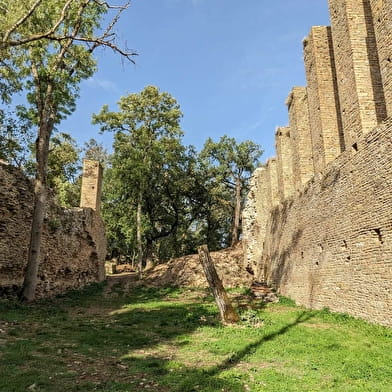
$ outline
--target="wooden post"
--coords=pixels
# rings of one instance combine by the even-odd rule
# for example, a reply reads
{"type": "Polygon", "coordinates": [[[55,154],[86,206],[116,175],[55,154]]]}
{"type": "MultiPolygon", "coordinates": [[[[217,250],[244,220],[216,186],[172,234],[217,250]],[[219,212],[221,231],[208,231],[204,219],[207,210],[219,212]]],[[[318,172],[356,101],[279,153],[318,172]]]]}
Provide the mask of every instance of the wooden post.
{"type": "Polygon", "coordinates": [[[222,282],[217,273],[209,252],[207,245],[203,245],[198,248],[199,259],[202,265],[208,282],[220,312],[222,322],[225,324],[230,324],[235,323],[239,321],[239,317],[230,302],[223,286],[222,282]]]}

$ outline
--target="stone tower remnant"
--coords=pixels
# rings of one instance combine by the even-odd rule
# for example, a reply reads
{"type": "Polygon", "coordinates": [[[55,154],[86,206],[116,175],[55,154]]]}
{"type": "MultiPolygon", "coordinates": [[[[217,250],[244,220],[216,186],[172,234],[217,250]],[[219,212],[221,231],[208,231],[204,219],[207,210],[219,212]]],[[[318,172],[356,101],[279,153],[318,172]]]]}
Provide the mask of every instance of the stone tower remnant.
{"type": "Polygon", "coordinates": [[[101,165],[98,161],[85,159],[83,161],[83,166],[82,183],[81,194],[80,207],[84,208],[91,208],[96,211],[100,211],[101,200],[102,186],[102,180],[103,170],[101,165]]]}

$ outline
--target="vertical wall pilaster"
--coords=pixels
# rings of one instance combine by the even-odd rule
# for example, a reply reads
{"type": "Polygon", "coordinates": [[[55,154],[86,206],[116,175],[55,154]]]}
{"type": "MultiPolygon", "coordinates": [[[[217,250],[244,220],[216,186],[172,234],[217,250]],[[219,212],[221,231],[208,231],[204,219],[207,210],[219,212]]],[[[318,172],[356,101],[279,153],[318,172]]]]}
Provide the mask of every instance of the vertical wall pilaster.
{"type": "Polygon", "coordinates": [[[289,112],[290,131],[292,143],[292,154],[294,177],[295,190],[301,190],[314,174],[314,169],[312,143],[310,128],[307,92],[306,87],[294,87],[286,102],[289,112]]]}
{"type": "Polygon", "coordinates": [[[275,139],[276,143],[277,163],[278,184],[279,196],[280,201],[282,201],[294,194],[294,187],[293,156],[292,140],[290,136],[290,127],[281,127],[276,129],[275,139]]]}
{"type": "Polygon", "coordinates": [[[372,14],[372,17],[379,62],[382,82],[386,105],[386,110],[388,118],[392,116],[392,7],[391,0],[364,0],[365,9],[369,9],[372,14]]]}
{"type": "Polygon", "coordinates": [[[329,0],[329,4],[332,28],[333,41],[342,120],[346,149],[356,145],[358,139],[362,134],[366,134],[386,117],[385,100],[382,85],[372,17],[371,13],[363,0],[329,0]]]}
{"type": "Polygon", "coordinates": [[[332,39],[331,28],[326,26],[313,26],[309,35],[303,42],[304,48],[304,55],[306,71],[309,113],[309,121],[311,133],[313,155],[314,171],[319,173],[330,162],[340,155],[344,148],[344,139],[340,114],[339,100],[336,76],[336,72],[332,39]]]}
{"type": "Polygon", "coordinates": [[[270,158],[267,162],[266,167],[267,165],[267,181],[269,197],[271,208],[272,208],[279,204],[280,200],[279,192],[278,179],[278,170],[277,159],[275,158],[270,158]]]}
{"type": "Polygon", "coordinates": [[[265,238],[267,222],[269,218],[271,207],[269,176],[268,171],[266,167],[260,167],[255,170],[250,181],[250,190],[248,194],[246,204],[243,211],[242,222],[242,234],[246,266],[253,269],[256,278],[259,278],[262,261],[261,258],[263,250],[263,245],[265,238]]]}
{"type": "Polygon", "coordinates": [[[80,207],[84,207],[91,208],[97,211],[100,211],[101,200],[102,186],[102,177],[103,171],[102,167],[98,161],[83,159],[83,166],[82,183],[81,194],[80,207]]]}

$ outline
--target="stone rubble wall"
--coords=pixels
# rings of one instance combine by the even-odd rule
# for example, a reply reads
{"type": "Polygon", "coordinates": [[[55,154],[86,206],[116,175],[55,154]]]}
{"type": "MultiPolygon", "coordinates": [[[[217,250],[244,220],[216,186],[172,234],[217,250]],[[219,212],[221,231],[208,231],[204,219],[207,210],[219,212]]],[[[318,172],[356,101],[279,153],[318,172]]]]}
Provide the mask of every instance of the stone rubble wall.
{"type": "Polygon", "coordinates": [[[276,157],[268,160],[262,180],[267,184],[253,183],[244,212],[243,221],[245,264],[256,266],[259,280],[265,280],[282,293],[311,308],[328,307],[333,310],[347,313],[386,325],[392,325],[392,250],[391,246],[392,198],[392,116],[392,4],[390,0],[328,0],[331,17],[331,26],[314,26],[303,42],[307,87],[293,87],[286,103],[288,107],[289,127],[278,127],[276,133],[276,157]]]}
{"type": "MultiPolygon", "coordinates": [[[[48,297],[62,293],[70,289],[78,289],[90,283],[102,281],[105,277],[104,264],[106,253],[106,243],[104,226],[99,214],[90,208],[76,208],[68,209],[57,206],[51,197],[45,219],[41,250],[41,258],[38,275],[37,298],[48,297]]],[[[13,296],[18,292],[23,281],[23,272],[26,264],[29,241],[33,200],[33,187],[31,182],[19,169],[0,163],[0,296],[13,296]]]]}

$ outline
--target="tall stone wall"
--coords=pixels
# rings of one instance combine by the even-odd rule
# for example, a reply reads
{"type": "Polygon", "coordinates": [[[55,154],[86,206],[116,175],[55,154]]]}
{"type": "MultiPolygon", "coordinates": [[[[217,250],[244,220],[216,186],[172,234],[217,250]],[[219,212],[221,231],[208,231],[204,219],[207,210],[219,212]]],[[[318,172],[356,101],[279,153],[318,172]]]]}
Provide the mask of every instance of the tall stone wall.
{"type": "Polygon", "coordinates": [[[378,56],[383,87],[383,91],[386,105],[387,116],[392,116],[392,49],[391,51],[392,43],[392,6],[390,0],[364,0],[364,5],[367,12],[372,14],[372,18],[378,56]]]}
{"type": "Polygon", "coordinates": [[[294,179],[293,156],[293,144],[291,136],[289,127],[281,127],[276,130],[275,136],[277,155],[277,176],[278,184],[279,200],[282,201],[294,194],[294,179]]]}
{"type": "Polygon", "coordinates": [[[304,186],[314,174],[314,170],[312,144],[309,117],[307,87],[294,87],[291,92],[286,102],[288,107],[289,114],[290,134],[291,134],[292,146],[293,173],[295,189],[298,191],[302,190],[304,186]]]}
{"type": "Polygon", "coordinates": [[[269,195],[269,197],[271,201],[271,207],[278,205],[280,201],[279,191],[278,176],[278,164],[276,158],[272,158],[267,161],[266,167],[267,165],[267,180],[266,178],[269,195]]]}
{"type": "Polygon", "coordinates": [[[311,133],[314,167],[314,172],[321,172],[327,164],[337,158],[344,149],[344,141],[336,76],[335,62],[333,48],[331,28],[327,26],[316,26],[311,29],[309,36],[303,41],[306,72],[308,86],[309,122],[311,133]]]}
{"type": "Polygon", "coordinates": [[[291,199],[273,209],[268,222],[264,241],[263,258],[264,278],[283,295],[293,298],[299,304],[312,308],[328,307],[333,311],[344,312],[381,324],[392,326],[392,176],[392,119],[389,119],[385,124],[369,133],[361,141],[363,148],[353,155],[347,150],[335,160],[324,174],[316,177],[309,183],[305,192],[295,199],[291,199]]]}
{"type": "Polygon", "coordinates": [[[329,0],[335,58],[337,74],[337,79],[345,140],[347,150],[358,143],[357,139],[370,131],[380,122],[386,118],[386,109],[378,58],[378,54],[373,23],[373,19],[365,0],[329,0]]]}
{"type": "Polygon", "coordinates": [[[259,243],[264,241],[266,234],[266,227],[269,216],[269,212],[271,208],[271,199],[269,178],[269,174],[266,167],[261,167],[255,170],[250,182],[250,186],[251,190],[248,196],[247,204],[243,211],[243,218],[245,223],[242,228],[242,241],[243,245],[246,250],[245,259],[245,267],[252,269],[256,276],[259,276],[259,269],[262,253],[262,247],[259,246],[259,243]]]}
{"type": "MultiPolygon", "coordinates": [[[[289,127],[278,128],[276,139],[277,157],[268,161],[265,187],[271,201],[269,213],[264,210],[258,223],[267,222],[265,228],[248,231],[246,243],[252,252],[245,251],[248,264],[256,264],[260,279],[264,279],[282,293],[311,308],[325,307],[386,325],[392,326],[392,118],[392,60],[392,2],[388,0],[329,0],[332,28],[320,26],[312,28],[308,38],[304,39],[304,56],[308,87],[294,88],[288,97],[289,115],[289,127]],[[278,198],[273,197],[277,179],[278,198]],[[287,165],[287,157],[291,154],[292,166],[287,165]]],[[[252,201],[254,217],[250,211],[244,218],[244,225],[252,227],[249,220],[258,219],[259,203],[263,204],[266,197],[259,192],[252,201]]]]}
{"type": "MultiPolygon", "coordinates": [[[[104,226],[99,214],[90,208],[79,208],[67,209],[57,206],[51,197],[45,218],[41,250],[41,257],[38,274],[37,298],[48,297],[64,292],[69,289],[81,288],[89,283],[102,281],[105,277],[104,264],[106,253],[106,244],[104,226]]],[[[13,295],[17,293],[23,281],[23,274],[27,258],[33,201],[33,190],[31,181],[19,170],[11,166],[0,164],[0,295],[13,295]]]]}

